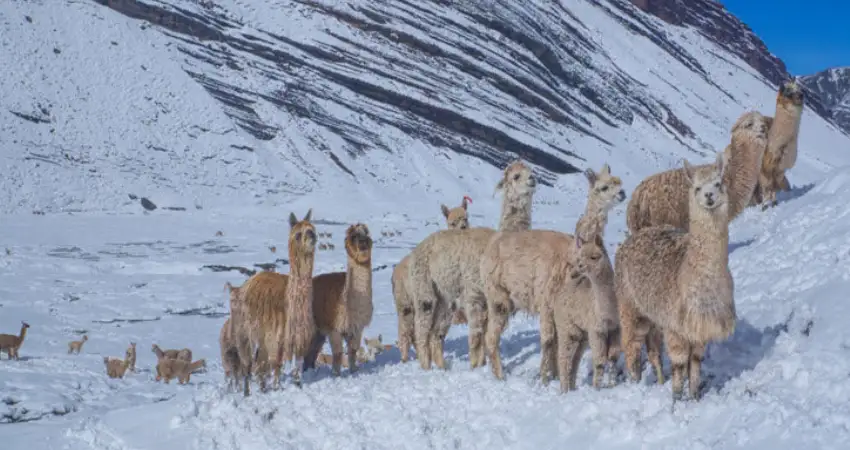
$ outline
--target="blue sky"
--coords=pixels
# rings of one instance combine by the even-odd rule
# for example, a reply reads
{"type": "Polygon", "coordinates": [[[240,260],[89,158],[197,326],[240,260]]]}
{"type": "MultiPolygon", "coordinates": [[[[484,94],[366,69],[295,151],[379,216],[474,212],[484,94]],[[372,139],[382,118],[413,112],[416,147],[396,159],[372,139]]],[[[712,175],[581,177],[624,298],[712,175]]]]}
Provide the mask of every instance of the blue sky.
{"type": "Polygon", "coordinates": [[[793,75],[805,75],[817,72],[830,67],[841,66],[850,66],[850,0],[719,0],[723,5],[751,28],[766,44],[769,50],[784,61],[793,75]]]}

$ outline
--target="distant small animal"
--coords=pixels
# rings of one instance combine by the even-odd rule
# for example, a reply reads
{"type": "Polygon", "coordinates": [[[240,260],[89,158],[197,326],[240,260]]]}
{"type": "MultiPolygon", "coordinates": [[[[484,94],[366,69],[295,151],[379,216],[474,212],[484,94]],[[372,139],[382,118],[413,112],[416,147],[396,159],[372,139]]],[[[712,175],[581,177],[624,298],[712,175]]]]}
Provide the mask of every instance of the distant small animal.
{"type": "Polygon", "coordinates": [[[327,250],[328,248],[327,244],[325,243],[319,243],[318,248],[319,246],[319,250],[327,250]]]}
{"type": "Polygon", "coordinates": [[[128,365],[128,361],[116,358],[104,357],[104,363],[106,368],[107,374],[111,378],[123,378],[126,372],[128,365]]]}
{"type": "Polygon", "coordinates": [[[28,329],[30,325],[22,321],[22,326],[18,336],[7,334],[0,334],[0,354],[5,351],[9,359],[19,360],[19,356],[18,352],[24,341],[28,329]]]}
{"type": "Polygon", "coordinates": [[[334,250],[335,248],[334,244],[330,243],[327,243],[327,246],[329,250],[334,250]]]}
{"type": "Polygon", "coordinates": [[[131,341],[129,346],[125,353],[125,359],[127,362],[128,368],[131,372],[135,372],[136,354],[136,343],[131,341]]]}
{"type": "Polygon", "coordinates": [[[217,231],[215,234],[216,237],[220,237],[223,236],[223,232],[221,231],[217,231]]]}
{"type": "Polygon", "coordinates": [[[276,246],[270,246],[269,249],[272,253],[276,253],[276,246]]]}
{"type": "Polygon", "coordinates": [[[84,335],[81,340],[76,341],[72,341],[68,343],[68,354],[74,353],[79,354],[83,345],[88,339],[87,335],[84,335]]]}

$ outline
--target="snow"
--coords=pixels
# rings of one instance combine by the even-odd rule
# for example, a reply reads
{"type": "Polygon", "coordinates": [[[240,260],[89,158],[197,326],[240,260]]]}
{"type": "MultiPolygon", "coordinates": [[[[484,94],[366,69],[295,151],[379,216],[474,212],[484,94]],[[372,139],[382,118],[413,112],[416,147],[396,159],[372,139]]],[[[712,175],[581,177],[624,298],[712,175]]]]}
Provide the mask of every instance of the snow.
{"type": "MultiPolygon", "coordinates": [[[[0,63],[11,62],[0,81],[5,97],[0,113],[0,155],[6,168],[0,189],[0,332],[17,333],[22,319],[31,325],[18,361],[0,360],[0,440],[4,449],[261,449],[588,448],[846,448],[850,440],[850,336],[846,324],[850,278],[850,155],[848,138],[807,109],[802,121],[799,164],[789,174],[795,190],[781,195],[777,209],[745,211],[730,227],[730,260],[739,322],[733,338],[710,346],[703,370],[708,390],[702,401],[671,404],[670,383],[658,387],[648,366],[641,384],[624,383],[598,392],[588,385],[589,354],[582,360],[580,389],[565,395],[538,383],[539,346],[536,320],[517,314],[504,335],[501,348],[508,380],[496,382],[488,368],[469,370],[465,326],[452,327],[447,346],[448,371],[421,371],[416,362],[401,364],[396,350],[383,353],[354,376],[330,377],[327,367],[307,375],[302,390],[285,383],[284,390],[245,397],[225,391],[217,337],[228,310],[224,282],[240,284],[247,278],[237,272],[213,272],[204,265],[252,266],[286,257],[287,216],[312,209],[318,231],[333,233],[336,250],[317,253],[316,274],[344,268],[341,238],[349,222],[365,221],[375,237],[374,317],[365,334],[395,341],[397,321],[390,288],[391,268],[421,239],[444,224],[438,204],[456,205],[468,193],[472,225],[496,226],[500,199],[492,194],[500,172],[478,160],[445,152],[410,137],[375,128],[408,152],[390,155],[374,152],[345,163],[393,182],[383,183],[327,173],[307,137],[315,125],[281,115],[289,134],[263,144],[240,130],[186,73],[169,37],[89,2],[6,2],[0,9],[0,63]],[[189,347],[209,364],[185,386],[154,382],[152,342],[168,348],[189,347]],[[106,377],[103,356],[121,357],[130,342],[137,342],[137,371],[117,381],[106,377]],[[37,114],[35,99],[52,99],[49,128],[16,119],[8,110],[37,114]],[[149,195],[162,206],[185,206],[188,210],[143,212],[126,194],[149,195]],[[79,355],[67,355],[67,343],[86,332],[90,338],[79,355]],[[380,237],[380,230],[400,230],[400,237],[380,237]],[[169,152],[146,150],[148,144],[170,148],[169,152]],[[235,149],[231,145],[251,145],[254,153],[235,149]]],[[[622,130],[598,126],[612,147],[578,135],[569,136],[572,148],[594,169],[608,161],[629,192],[643,177],[676,164],[680,157],[707,163],[728,139],[727,128],[744,109],[757,108],[770,115],[774,94],[744,62],[725,54],[695,32],[670,26],[668,32],[703,63],[713,80],[733,93],[734,101],[688,73],[642,37],[633,35],[585,1],[570,6],[608,53],[594,56],[598,65],[616,62],[695,129],[706,156],[698,156],[641,118],[622,130]],[[646,70],[646,61],[658,61],[655,73],[646,70]]],[[[534,227],[571,232],[584,204],[586,183],[581,175],[559,177],[554,188],[540,187],[534,201],[534,227]]],[[[233,1],[247,20],[275,26],[292,13],[282,6],[268,12],[253,2],[233,1]]],[[[613,210],[605,236],[612,253],[623,237],[625,207],[613,210]]]]}

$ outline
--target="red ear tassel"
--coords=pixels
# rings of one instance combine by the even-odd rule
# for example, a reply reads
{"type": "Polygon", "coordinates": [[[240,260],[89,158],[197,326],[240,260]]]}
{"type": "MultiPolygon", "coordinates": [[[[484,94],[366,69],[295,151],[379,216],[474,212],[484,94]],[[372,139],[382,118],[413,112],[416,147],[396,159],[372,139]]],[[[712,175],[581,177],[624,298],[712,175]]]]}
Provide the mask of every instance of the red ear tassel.
{"type": "Polygon", "coordinates": [[[473,203],[471,198],[468,196],[464,195],[463,198],[464,199],[465,199],[471,204],[473,203]]]}

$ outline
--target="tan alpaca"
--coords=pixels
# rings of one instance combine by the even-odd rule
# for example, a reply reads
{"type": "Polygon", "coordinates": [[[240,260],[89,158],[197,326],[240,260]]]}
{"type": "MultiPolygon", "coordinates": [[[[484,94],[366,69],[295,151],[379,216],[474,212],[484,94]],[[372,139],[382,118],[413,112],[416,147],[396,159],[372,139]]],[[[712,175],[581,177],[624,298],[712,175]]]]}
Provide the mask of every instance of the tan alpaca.
{"type": "Polygon", "coordinates": [[[772,118],[768,117],[769,127],[767,147],[762,163],[759,180],[753,199],[753,203],[763,203],[763,209],[776,205],[776,195],[779,190],[790,190],[785,172],[793,168],[796,162],[798,150],[798,137],[804,105],[804,92],[794,79],[782,84],[777,95],[775,114],[772,118]]]}
{"type": "Polygon", "coordinates": [[[380,333],[377,337],[373,338],[369,338],[364,336],[363,341],[364,339],[364,344],[366,348],[376,351],[378,354],[384,350],[384,346],[382,342],[382,336],[380,333]]]}
{"type": "Polygon", "coordinates": [[[357,223],[349,227],[346,232],[345,245],[347,256],[347,271],[321,274],[313,278],[313,312],[315,319],[316,331],[305,360],[304,370],[313,368],[316,356],[329,336],[334,360],[332,371],[334,375],[339,375],[343,349],[342,344],[344,339],[348,352],[348,366],[350,371],[357,372],[356,357],[363,331],[371,322],[373,313],[372,292],[372,250],[373,242],[368,228],[365,224],[357,223]]]}
{"type": "MultiPolygon", "coordinates": [[[[260,272],[248,279],[240,289],[244,309],[241,314],[240,324],[236,328],[240,365],[244,379],[244,395],[249,395],[249,384],[254,365],[258,364],[261,351],[266,352],[269,368],[274,371],[274,387],[279,388],[281,365],[294,357],[302,361],[308,350],[316,328],[313,310],[313,271],[317,237],[315,227],[310,221],[312,213],[311,208],[300,222],[291,212],[289,219],[290,226],[289,245],[290,275],[284,275],[273,272],[260,272]]],[[[295,383],[300,386],[301,361],[297,361],[292,374],[295,383]]],[[[264,378],[261,378],[261,388],[265,389],[264,378]]]]}
{"type": "Polygon", "coordinates": [[[617,320],[617,301],[614,290],[614,271],[600,234],[595,234],[592,240],[585,242],[579,237],[575,237],[576,247],[573,261],[558,260],[559,265],[548,287],[542,294],[542,303],[547,304],[554,313],[557,347],[557,363],[561,392],[576,389],[577,370],[584,351],[589,345],[592,353],[593,379],[594,388],[600,387],[605,362],[608,357],[609,344],[615,335],[608,326],[604,326],[598,311],[605,311],[609,319],[617,320]]]}
{"type": "MultiPolygon", "coordinates": [[[[724,173],[723,184],[729,198],[729,221],[734,220],[749,204],[757,183],[766,147],[767,119],[757,111],[748,111],[741,115],[732,127],[730,144],[724,152],[728,169],[724,173]]],[[[689,185],[684,169],[678,168],[655,174],[646,178],[635,188],[627,208],[627,223],[629,231],[632,234],[646,227],[666,224],[687,230],[689,218],[689,185]]],[[[698,168],[711,167],[711,164],[698,166],[698,168]]]]}
{"type": "MultiPolygon", "coordinates": [[[[574,237],[568,234],[550,230],[527,230],[518,232],[499,232],[492,237],[480,259],[481,281],[487,301],[488,320],[485,345],[489,350],[493,362],[491,369],[496,379],[504,379],[499,351],[501,336],[511,315],[519,309],[540,318],[541,355],[540,377],[543,383],[548,383],[550,373],[556,371],[555,318],[551,303],[544,302],[541,293],[550,288],[554,280],[558,280],[574,258],[575,246],[574,237]]],[[[576,226],[576,232],[591,240],[598,236],[602,238],[610,210],[625,199],[620,179],[611,175],[609,166],[605,164],[599,174],[590,169],[584,171],[589,184],[586,209],[576,226]]],[[[597,316],[606,323],[606,329],[615,329],[617,325],[616,303],[612,310],[597,311],[597,316]]]]}
{"type": "Polygon", "coordinates": [[[77,341],[72,341],[68,343],[68,354],[74,353],[79,354],[81,350],[83,345],[88,339],[87,335],[84,335],[81,340],[77,341]]]}
{"type": "Polygon", "coordinates": [[[136,356],[136,343],[130,341],[129,346],[125,352],[125,359],[127,362],[127,369],[131,371],[131,372],[135,372],[136,356]]]}
{"type": "Polygon", "coordinates": [[[110,378],[123,378],[125,374],[128,367],[128,362],[125,357],[124,361],[123,359],[104,357],[104,363],[106,368],[107,374],[110,378]]]}
{"type": "Polygon", "coordinates": [[[167,385],[172,378],[177,378],[179,384],[187,384],[190,380],[190,374],[206,366],[204,358],[193,362],[188,362],[184,360],[180,359],[164,358],[158,362],[156,368],[157,374],[156,381],[164,380],[167,385]]]}
{"type": "Polygon", "coordinates": [[[610,166],[606,163],[598,173],[589,168],[584,173],[589,183],[586,207],[584,212],[577,222],[575,230],[575,236],[580,237],[585,241],[592,241],[596,235],[604,235],[604,231],[607,224],[609,211],[614,207],[623,202],[626,197],[620,178],[610,174],[610,166]]]}
{"type": "MultiPolygon", "coordinates": [[[[228,281],[225,285],[225,289],[229,290],[230,296],[230,301],[231,317],[226,320],[221,328],[219,340],[223,367],[225,375],[225,381],[229,383],[229,387],[237,390],[239,381],[242,377],[242,370],[239,359],[236,327],[242,313],[242,305],[239,286],[233,286],[228,281]]],[[[268,372],[268,356],[261,347],[259,354],[259,363],[253,367],[253,375],[262,376],[268,372]]]]}
{"type": "Polygon", "coordinates": [[[22,325],[20,330],[19,335],[4,334],[0,334],[0,354],[5,351],[9,359],[19,360],[19,354],[18,352],[24,341],[28,329],[30,325],[22,321],[22,325]]]}
{"type": "MultiPolygon", "coordinates": [[[[414,313],[413,302],[408,285],[408,272],[410,260],[410,254],[408,254],[394,267],[391,279],[391,283],[398,320],[398,326],[399,346],[402,362],[407,362],[409,358],[409,350],[414,341],[414,313]]],[[[467,204],[468,197],[464,196],[460,206],[450,209],[441,204],[441,208],[449,229],[465,229],[469,227],[467,204]]]]}
{"type": "Polygon", "coordinates": [[[172,359],[178,359],[186,361],[191,362],[192,355],[192,351],[188,348],[184,348],[179,350],[175,349],[162,350],[157,344],[152,344],[152,352],[156,354],[158,360],[165,358],[172,359]]]}
{"type": "Polygon", "coordinates": [[[656,326],[663,332],[672,366],[672,387],[674,399],[681,397],[686,375],[689,379],[690,395],[699,398],[700,370],[706,344],[711,341],[725,339],[733,333],[736,323],[733,280],[728,265],[728,227],[729,203],[725,186],[721,183],[724,169],[723,158],[719,154],[715,166],[693,167],[683,161],[690,186],[690,230],[686,231],[669,226],[649,227],[629,236],[620,246],[616,255],[615,287],[620,305],[621,334],[627,370],[633,380],[640,380],[640,350],[650,326],[656,326]]]}
{"type": "MultiPolygon", "coordinates": [[[[424,239],[412,252],[408,276],[409,288],[414,300],[416,349],[420,365],[423,369],[430,369],[432,360],[440,368],[444,368],[443,349],[445,337],[451,325],[453,313],[459,308],[463,310],[468,320],[471,368],[485,364],[484,331],[488,320],[487,301],[484,296],[479,267],[480,259],[491,237],[496,231],[489,228],[470,228],[462,230],[444,230],[433,233],[424,239]]],[[[503,199],[500,226],[503,231],[518,231],[531,225],[531,207],[536,185],[531,169],[522,162],[518,161],[508,166],[497,186],[503,193],[503,199]]]]}

